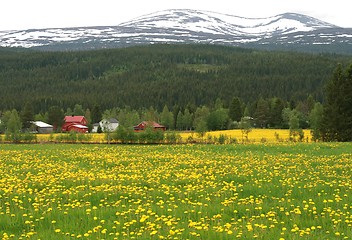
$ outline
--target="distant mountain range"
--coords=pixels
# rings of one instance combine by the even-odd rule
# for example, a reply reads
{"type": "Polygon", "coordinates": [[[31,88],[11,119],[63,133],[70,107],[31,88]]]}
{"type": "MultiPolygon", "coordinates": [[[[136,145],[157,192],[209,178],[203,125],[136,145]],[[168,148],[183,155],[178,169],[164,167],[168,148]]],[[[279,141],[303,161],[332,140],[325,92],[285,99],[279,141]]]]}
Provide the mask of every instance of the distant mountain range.
{"type": "Polygon", "coordinates": [[[266,18],[247,18],[205,11],[174,9],[148,14],[116,26],[96,27],[58,28],[36,29],[5,31],[0,31],[0,47],[17,47],[32,48],[42,50],[82,50],[125,47],[133,45],[163,43],[195,43],[229,45],[274,50],[292,50],[308,52],[324,52],[344,54],[352,54],[352,28],[342,28],[305,15],[293,13],[286,13],[266,18]]]}

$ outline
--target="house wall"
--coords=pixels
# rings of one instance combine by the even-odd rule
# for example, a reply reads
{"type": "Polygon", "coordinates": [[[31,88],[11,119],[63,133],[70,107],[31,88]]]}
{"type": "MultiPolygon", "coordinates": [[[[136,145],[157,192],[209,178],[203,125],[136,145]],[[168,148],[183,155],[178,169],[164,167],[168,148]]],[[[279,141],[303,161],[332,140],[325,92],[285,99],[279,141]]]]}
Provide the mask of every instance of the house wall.
{"type": "Polygon", "coordinates": [[[88,124],[86,119],[84,117],[81,122],[80,123],[80,124],[85,125],[87,125],[88,124]]]}
{"type": "Polygon", "coordinates": [[[45,128],[39,128],[39,126],[37,130],[39,134],[40,133],[43,134],[52,133],[53,132],[53,128],[52,127],[50,128],[51,127],[45,128]]]}
{"type": "Polygon", "coordinates": [[[74,124],[75,123],[69,123],[71,122],[67,123],[64,123],[62,127],[62,131],[65,131],[63,132],[68,131],[69,131],[70,126],[74,124]]]}
{"type": "Polygon", "coordinates": [[[82,128],[78,128],[74,126],[70,126],[66,129],[69,129],[66,131],[74,131],[80,133],[87,133],[88,131],[88,129],[82,128]]]}
{"type": "Polygon", "coordinates": [[[100,123],[99,121],[100,126],[104,132],[105,131],[107,130],[111,132],[112,132],[116,130],[119,125],[119,123],[113,123],[105,122],[101,121],[100,123]]]}

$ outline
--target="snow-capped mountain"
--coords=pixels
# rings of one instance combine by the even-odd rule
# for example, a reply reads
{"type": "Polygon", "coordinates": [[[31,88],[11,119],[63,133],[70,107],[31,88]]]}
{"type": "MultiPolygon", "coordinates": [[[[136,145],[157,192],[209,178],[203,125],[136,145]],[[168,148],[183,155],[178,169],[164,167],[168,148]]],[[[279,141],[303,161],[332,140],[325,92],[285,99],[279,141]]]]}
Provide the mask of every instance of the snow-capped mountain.
{"type": "Polygon", "coordinates": [[[266,18],[247,18],[205,11],[189,10],[167,10],[142,16],[116,26],[98,27],[32,29],[17,31],[0,31],[0,47],[20,47],[50,50],[71,50],[124,47],[129,45],[163,43],[200,43],[269,48],[290,49],[300,49],[315,48],[320,51],[340,52],[345,53],[352,53],[352,29],[345,29],[308,16],[292,13],[288,13],[266,18]]]}
{"type": "Polygon", "coordinates": [[[196,32],[200,32],[212,34],[219,34],[237,36],[251,36],[255,37],[259,36],[268,35],[288,33],[298,31],[309,31],[324,28],[331,28],[336,26],[326,23],[310,17],[291,13],[284,14],[266,18],[247,18],[204,11],[188,10],[171,10],[169,11],[158,12],[140,17],[128,22],[122,24],[119,26],[147,29],[159,28],[184,30],[187,29],[196,32]]]}

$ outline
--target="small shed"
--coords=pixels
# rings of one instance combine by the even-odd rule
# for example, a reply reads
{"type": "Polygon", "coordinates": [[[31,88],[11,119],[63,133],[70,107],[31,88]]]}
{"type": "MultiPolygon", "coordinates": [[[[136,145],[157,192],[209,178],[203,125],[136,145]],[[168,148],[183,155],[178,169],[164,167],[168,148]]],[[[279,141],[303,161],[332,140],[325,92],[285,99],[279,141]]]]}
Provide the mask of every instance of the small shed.
{"type": "Polygon", "coordinates": [[[155,130],[160,130],[165,131],[166,129],[166,127],[154,121],[144,121],[139,124],[133,127],[135,132],[144,131],[147,127],[151,127],[155,130]]]}
{"type": "Polygon", "coordinates": [[[53,126],[44,122],[40,121],[33,121],[31,122],[32,124],[32,128],[35,132],[40,133],[44,133],[42,134],[48,133],[52,133],[53,131],[53,126]]]}

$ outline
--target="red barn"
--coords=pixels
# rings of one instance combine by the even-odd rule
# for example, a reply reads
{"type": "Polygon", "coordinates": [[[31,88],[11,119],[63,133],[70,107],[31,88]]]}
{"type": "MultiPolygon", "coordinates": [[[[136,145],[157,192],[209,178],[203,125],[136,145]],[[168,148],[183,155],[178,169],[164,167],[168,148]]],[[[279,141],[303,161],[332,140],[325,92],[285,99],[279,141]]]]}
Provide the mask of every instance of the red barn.
{"type": "Polygon", "coordinates": [[[165,131],[166,129],[166,127],[155,122],[154,121],[150,122],[146,121],[144,121],[139,124],[135,126],[134,127],[134,131],[138,132],[141,131],[145,130],[146,127],[150,126],[155,130],[160,130],[165,131]]]}
{"type": "Polygon", "coordinates": [[[73,131],[81,133],[87,133],[88,131],[87,123],[88,123],[84,116],[65,116],[64,121],[64,123],[62,127],[62,131],[65,132],[73,131]]]}

